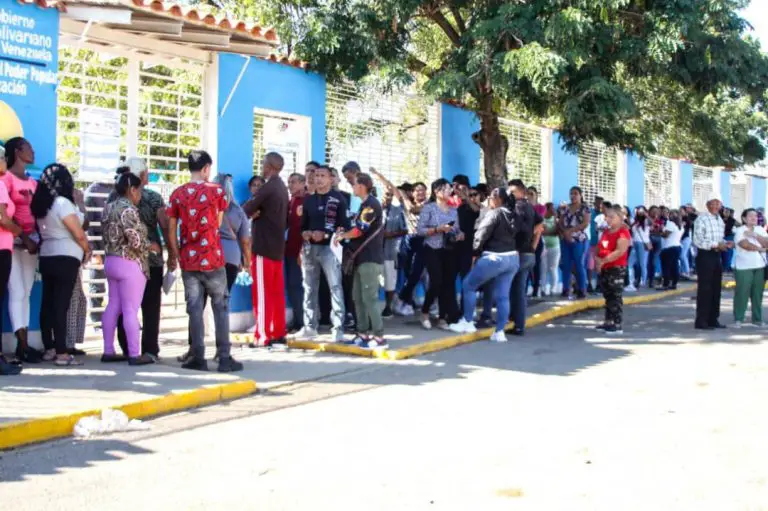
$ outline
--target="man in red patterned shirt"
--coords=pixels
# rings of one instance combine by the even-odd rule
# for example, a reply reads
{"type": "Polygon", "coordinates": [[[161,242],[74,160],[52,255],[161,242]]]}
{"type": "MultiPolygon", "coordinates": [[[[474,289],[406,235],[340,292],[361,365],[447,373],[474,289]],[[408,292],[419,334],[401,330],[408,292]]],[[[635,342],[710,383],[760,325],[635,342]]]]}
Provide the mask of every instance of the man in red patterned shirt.
{"type": "Polygon", "coordinates": [[[189,320],[189,330],[191,345],[191,355],[182,367],[186,369],[207,371],[205,355],[203,311],[205,294],[211,298],[214,320],[219,372],[242,371],[243,365],[232,358],[230,353],[229,326],[229,294],[227,286],[224,257],[219,232],[220,227],[227,204],[224,191],[219,185],[208,182],[211,173],[212,159],[206,151],[192,151],[188,157],[191,176],[190,182],[177,188],[170,197],[168,211],[170,235],[168,241],[169,254],[168,269],[174,271],[178,262],[181,267],[189,320]]]}

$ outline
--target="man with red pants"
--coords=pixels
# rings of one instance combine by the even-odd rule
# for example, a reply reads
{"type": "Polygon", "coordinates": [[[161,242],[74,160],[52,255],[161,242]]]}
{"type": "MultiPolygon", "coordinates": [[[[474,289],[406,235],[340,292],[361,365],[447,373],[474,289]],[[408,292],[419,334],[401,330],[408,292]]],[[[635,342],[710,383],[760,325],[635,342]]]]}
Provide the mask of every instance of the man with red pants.
{"type": "Polygon", "coordinates": [[[286,332],[284,274],[283,265],[289,201],[287,188],[279,176],[284,164],[282,156],[277,153],[268,153],[263,160],[263,177],[266,181],[256,194],[243,205],[243,209],[248,217],[252,219],[252,255],[251,272],[253,280],[252,292],[253,309],[256,323],[254,341],[249,347],[268,347],[277,343],[284,343],[286,332]]]}

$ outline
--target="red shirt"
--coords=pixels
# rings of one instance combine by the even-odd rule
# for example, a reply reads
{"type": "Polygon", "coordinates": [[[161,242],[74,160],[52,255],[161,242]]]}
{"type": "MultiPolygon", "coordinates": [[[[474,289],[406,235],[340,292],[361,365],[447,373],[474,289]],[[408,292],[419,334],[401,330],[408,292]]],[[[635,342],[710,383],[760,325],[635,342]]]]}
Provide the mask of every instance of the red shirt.
{"type": "Polygon", "coordinates": [[[179,187],[171,194],[167,215],[180,221],[180,254],[179,261],[181,269],[185,271],[213,271],[223,267],[225,263],[219,231],[219,214],[226,210],[227,204],[223,189],[217,184],[199,181],[189,183],[179,187]]]}
{"type": "MultiPolygon", "coordinates": [[[[618,240],[624,238],[631,242],[631,235],[629,229],[623,224],[617,231],[613,232],[609,229],[605,231],[600,238],[598,246],[597,257],[604,258],[616,250],[617,246],[618,240]]],[[[626,267],[628,258],[628,250],[622,256],[615,260],[604,264],[601,268],[606,269],[616,267],[626,267]]]]}
{"type": "Polygon", "coordinates": [[[298,258],[303,244],[301,229],[304,197],[292,197],[289,204],[288,215],[288,229],[286,241],[285,252],[286,257],[294,258],[298,258]]]}

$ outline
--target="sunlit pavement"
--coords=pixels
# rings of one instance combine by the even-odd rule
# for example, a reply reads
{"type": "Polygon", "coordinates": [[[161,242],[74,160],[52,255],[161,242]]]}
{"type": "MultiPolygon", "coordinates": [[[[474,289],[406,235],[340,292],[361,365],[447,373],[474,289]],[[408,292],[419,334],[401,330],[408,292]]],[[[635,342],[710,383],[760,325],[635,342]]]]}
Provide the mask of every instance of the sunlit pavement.
{"type": "MultiPolygon", "coordinates": [[[[526,338],[499,345],[482,342],[398,365],[371,364],[320,381],[278,388],[263,395],[151,421],[152,430],[83,441],[65,440],[4,454],[0,460],[1,500],[8,509],[355,509],[496,509],[717,510],[768,509],[767,416],[759,400],[768,390],[768,349],[764,331],[751,328],[706,332],[693,330],[693,303],[687,296],[627,309],[625,337],[607,338],[594,331],[599,313],[585,313],[530,332],[526,338]]],[[[724,299],[723,321],[731,324],[729,299],[724,299]]]]}

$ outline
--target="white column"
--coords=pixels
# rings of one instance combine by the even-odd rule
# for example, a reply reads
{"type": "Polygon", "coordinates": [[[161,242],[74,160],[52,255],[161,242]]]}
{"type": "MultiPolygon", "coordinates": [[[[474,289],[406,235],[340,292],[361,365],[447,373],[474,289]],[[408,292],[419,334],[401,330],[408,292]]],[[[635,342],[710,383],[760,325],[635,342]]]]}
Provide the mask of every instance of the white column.
{"type": "Polygon", "coordinates": [[[212,157],[214,161],[213,170],[214,176],[217,172],[218,150],[218,123],[219,119],[218,112],[219,81],[218,77],[219,67],[219,57],[217,53],[211,53],[211,63],[206,65],[204,74],[203,85],[203,114],[202,116],[203,122],[201,138],[202,140],[202,146],[212,157]]]}
{"type": "Polygon", "coordinates": [[[627,204],[628,191],[627,188],[627,176],[628,158],[626,152],[616,148],[617,156],[617,170],[615,187],[616,185],[616,200],[622,205],[627,204]]]}
{"type": "Polygon", "coordinates": [[[681,168],[681,164],[680,160],[672,160],[672,204],[667,205],[670,209],[674,209],[679,207],[681,203],[681,184],[680,180],[681,168]]]}
{"type": "MultiPolygon", "coordinates": [[[[139,58],[136,55],[132,55],[128,58],[127,99],[126,156],[138,156],[138,140],[139,106],[140,68],[139,58]]],[[[148,157],[150,155],[143,155],[148,157]]]]}
{"type": "Polygon", "coordinates": [[[544,203],[552,201],[553,193],[553,130],[548,128],[541,128],[541,179],[540,202],[544,203]]]}

